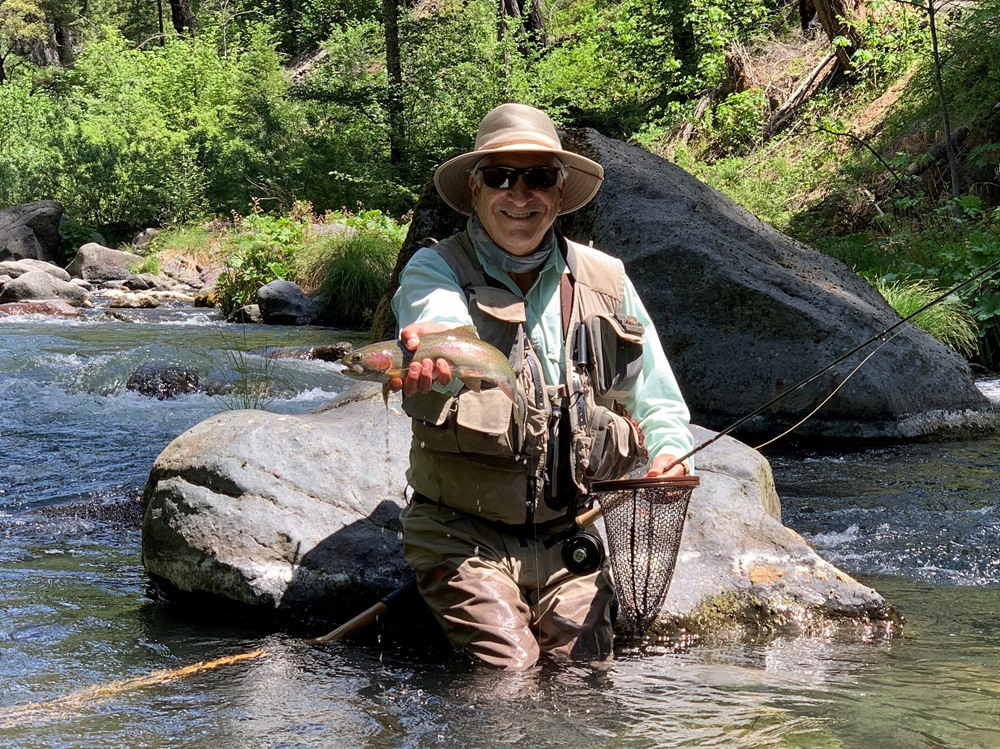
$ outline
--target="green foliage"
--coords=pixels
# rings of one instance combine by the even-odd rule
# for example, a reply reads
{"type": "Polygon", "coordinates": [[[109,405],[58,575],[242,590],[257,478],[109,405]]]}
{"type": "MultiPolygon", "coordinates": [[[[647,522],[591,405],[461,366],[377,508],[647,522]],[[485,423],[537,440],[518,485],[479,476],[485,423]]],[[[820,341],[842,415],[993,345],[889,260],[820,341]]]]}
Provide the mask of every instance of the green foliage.
{"type": "Polygon", "coordinates": [[[219,305],[227,315],[245,305],[256,303],[257,292],[263,286],[275,280],[287,280],[291,275],[291,261],[296,251],[301,247],[304,237],[305,222],[287,216],[275,217],[257,211],[241,219],[239,230],[232,236],[233,250],[227,260],[224,271],[219,277],[216,288],[216,298],[219,305]]]}
{"type": "Polygon", "coordinates": [[[72,218],[64,216],[59,226],[60,242],[60,253],[64,261],[68,263],[72,260],[77,250],[85,244],[92,242],[101,242],[102,238],[94,228],[83,224],[72,218]]]}
{"type": "Polygon", "coordinates": [[[929,30],[924,11],[897,0],[870,0],[863,18],[856,23],[861,45],[852,55],[855,75],[866,84],[878,88],[901,75],[917,60],[926,55],[929,48],[929,30]]]}
{"type": "Polygon", "coordinates": [[[730,95],[716,107],[713,123],[716,136],[719,143],[726,151],[743,151],[760,143],[769,113],[769,103],[766,95],[761,89],[749,89],[744,91],[730,95]]]}
{"type": "MultiPolygon", "coordinates": [[[[911,322],[960,354],[970,357],[977,353],[977,326],[967,304],[954,294],[914,316],[911,322]]],[[[927,281],[904,282],[879,279],[873,285],[902,318],[906,318],[940,296],[943,291],[927,281]]]]}

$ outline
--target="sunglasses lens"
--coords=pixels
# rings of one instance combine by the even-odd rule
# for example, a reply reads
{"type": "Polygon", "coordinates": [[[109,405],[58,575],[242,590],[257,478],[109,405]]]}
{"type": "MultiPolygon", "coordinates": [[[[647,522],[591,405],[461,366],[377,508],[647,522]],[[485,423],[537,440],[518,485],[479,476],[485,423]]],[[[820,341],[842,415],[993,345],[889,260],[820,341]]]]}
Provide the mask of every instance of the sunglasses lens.
{"type": "Polygon", "coordinates": [[[480,170],[484,184],[491,189],[502,189],[504,190],[512,188],[516,182],[519,173],[518,170],[509,167],[497,166],[485,167],[480,170]]]}
{"type": "Polygon", "coordinates": [[[554,187],[558,179],[559,173],[558,169],[550,167],[526,168],[522,173],[526,187],[530,189],[548,189],[554,187]]]}
{"type": "Polygon", "coordinates": [[[512,189],[516,183],[519,176],[523,178],[525,186],[529,189],[535,190],[552,188],[556,185],[560,172],[558,168],[550,167],[532,167],[524,169],[518,169],[502,166],[487,166],[479,170],[485,185],[489,188],[503,190],[512,189]]]}

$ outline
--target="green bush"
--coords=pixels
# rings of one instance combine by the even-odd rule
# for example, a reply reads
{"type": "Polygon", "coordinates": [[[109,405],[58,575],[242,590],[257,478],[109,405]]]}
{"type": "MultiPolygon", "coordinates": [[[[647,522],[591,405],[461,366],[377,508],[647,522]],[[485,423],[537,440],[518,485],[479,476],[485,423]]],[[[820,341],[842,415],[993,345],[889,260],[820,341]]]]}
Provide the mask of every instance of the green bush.
{"type": "Polygon", "coordinates": [[[759,89],[750,89],[730,95],[716,107],[714,115],[714,130],[720,146],[726,152],[737,152],[744,151],[760,143],[769,112],[769,104],[765,93],[759,89]]]}
{"type": "Polygon", "coordinates": [[[276,217],[261,213],[252,213],[242,219],[239,230],[232,237],[234,248],[216,285],[216,301],[227,315],[243,306],[256,303],[257,293],[261,287],[275,280],[288,280],[292,274],[291,263],[297,250],[303,245],[305,222],[286,216],[276,217]]]}

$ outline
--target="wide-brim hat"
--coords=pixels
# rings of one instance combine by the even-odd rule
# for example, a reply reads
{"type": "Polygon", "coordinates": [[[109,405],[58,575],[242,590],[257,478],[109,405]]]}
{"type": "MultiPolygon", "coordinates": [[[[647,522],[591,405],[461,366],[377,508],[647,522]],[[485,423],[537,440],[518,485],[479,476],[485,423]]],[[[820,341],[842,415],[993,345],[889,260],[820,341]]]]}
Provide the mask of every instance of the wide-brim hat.
{"type": "Polygon", "coordinates": [[[481,159],[492,154],[511,153],[545,153],[555,155],[566,166],[566,186],[558,215],[570,213],[587,204],[597,192],[603,180],[604,170],[601,165],[583,156],[563,149],[554,125],[546,113],[529,106],[510,103],[501,105],[490,111],[482,120],[477,135],[474,150],[450,159],[438,167],[434,175],[434,183],[441,197],[454,209],[466,215],[473,213],[472,195],[468,180],[468,171],[481,159]]]}

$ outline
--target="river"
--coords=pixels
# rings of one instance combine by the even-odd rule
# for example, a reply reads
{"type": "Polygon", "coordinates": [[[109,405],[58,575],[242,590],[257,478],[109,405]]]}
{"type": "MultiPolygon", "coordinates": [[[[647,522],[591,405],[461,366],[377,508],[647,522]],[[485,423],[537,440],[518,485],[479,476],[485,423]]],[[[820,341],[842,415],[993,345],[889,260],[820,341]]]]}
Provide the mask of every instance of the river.
{"type": "Polygon", "coordinates": [[[474,668],[414,645],[371,638],[323,647],[305,646],[293,635],[255,629],[252,622],[192,618],[147,598],[135,502],[156,456],[178,434],[216,412],[240,405],[239,386],[249,368],[274,389],[268,408],[292,414],[312,410],[349,385],[334,365],[312,361],[268,360],[241,352],[264,346],[313,345],[351,337],[340,330],[227,326],[211,313],[180,308],[130,312],[121,320],[96,310],[77,321],[0,317],[0,728],[0,746],[9,749],[44,747],[182,747],[225,749],[442,747],[692,747],[829,749],[964,748],[1000,746],[1000,516],[997,436],[963,442],[814,448],[786,444],[769,452],[787,524],[804,535],[824,557],[880,591],[908,620],[900,637],[849,637],[842,633],[630,650],[603,664],[545,667],[517,676],[474,668]],[[160,401],[125,389],[129,375],[150,362],[195,368],[210,391],[160,401]],[[253,654],[231,665],[181,672],[190,663],[253,654]]]}

